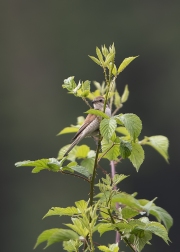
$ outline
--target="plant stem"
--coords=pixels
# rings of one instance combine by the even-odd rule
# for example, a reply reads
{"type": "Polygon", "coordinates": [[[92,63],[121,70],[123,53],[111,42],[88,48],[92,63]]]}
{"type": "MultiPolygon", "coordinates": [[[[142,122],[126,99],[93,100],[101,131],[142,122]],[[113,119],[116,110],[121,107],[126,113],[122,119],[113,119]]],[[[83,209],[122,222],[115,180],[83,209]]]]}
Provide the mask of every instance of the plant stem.
{"type": "Polygon", "coordinates": [[[91,108],[92,108],[88,101],[87,102],[86,98],[82,98],[83,100],[87,105],[88,106],[91,108]]]}
{"type": "Polygon", "coordinates": [[[122,108],[123,104],[120,104],[120,106],[114,110],[114,112],[112,114],[113,117],[118,111],[118,110],[122,108]]]}
{"type": "Polygon", "coordinates": [[[62,174],[69,175],[83,179],[83,180],[88,182],[89,183],[90,183],[89,179],[86,178],[80,175],[67,172],[61,171],[60,171],[62,174]]]}
{"type": "Polygon", "coordinates": [[[106,68],[103,68],[105,77],[105,81],[107,86],[107,92],[106,90],[104,105],[103,112],[105,112],[106,105],[108,97],[110,85],[110,82],[107,77],[106,68]]]}
{"type": "MultiPolygon", "coordinates": [[[[96,170],[98,162],[98,155],[100,150],[101,144],[101,137],[99,132],[99,136],[98,145],[97,147],[96,154],[94,163],[94,167],[92,177],[90,183],[90,201],[89,203],[91,207],[93,206],[94,192],[94,184],[96,172],[96,170]]],[[[88,242],[84,244],[84,251],[86,250],[88,242]]],[[[90,238],[89,236],[91,244],[93,244],[92,236],[90,238]]],[[[92,219],[91,221],[91,216],[89,219],[89,223],[91,223],[92,219]]],[[[86,240],[88,241],[88,235],[87,234],[86,240]]]]}
{"type": "Polygon", "coordinates": [[[109,152],[112,147],[114,147],[115,144],[113,142],[112,146],[109,147],[102,155],[98,160],[98,162],[105,156],[107,152],[109,152]]]}
{"type": "MultiPolygon", "coordinates": [[[[123,239],[133,252],[137,252],[137,250],[132,246],[134,245],[130,244],[127,238],[123,238],[123,239]]],[[[108,213],[111,219],[112,224],[115,224],[115,222],[110,210],[108,210],[108,213]]],[[[121,234],[118,228],[116,228],[116,229],[119,234],[120,237],[121,234]]]]}
{"type": "MultiPolygon", "coordinates": [[[[114,161],[112,161],[110,162],[111,170],[111,178],[113,179],[114,176],[116,172],[115,167],[114,161]]],[[[115,243],[119,243],[117,244],[119,245],[121,238],[120,234],[117,230],[116,233],[115,243]]],[[[119,207],[119,205],[117,202],[116,204],[116,209],[120,208],[119,207]]],[[[114,189],[115,190],[118,188],[115,186],[114,189]]]]}
{"type": "MultiPolygon", "coordinates": [[[[101,146],[101,141],[102,139],[99,131],[99,136],[98,145],[97,147],[95,160],[94,165],[93,173],[90,185],[90,206],[94,205],[93,204],[94,190],[94,184],[96,172],[96,170],[98,162],[98,157],[101,146]]],[[[105,112],[107,101],[110,85],[111,81],[110,83],[110,77],[109,75],[109,79],[108,81],[106,70],[106,68],[103,68],[105,77],[105,81],[107,86],[107,90],[106,92],[105,99],[104,103],[103,112],[105,112]]]]}
{"type": "MultiPolygon", "coordinates": [[[[111,177],[113,178],[116,172],[115,173],[115,168],[114,161],[110,161],[111,171],[111,177]]],[[[116,189],[116,185],[115,188],[113,189],[116,189]]]]}
{"type": "Polygon", "coordinates": [[[101,145],[101,137],[99,133],[98,147],[97,145],[97,147],[95,159],[93,172],[91,181],[90,186],[90,206],[94,205],[93,204],[94,190],[94,184],[96,172],[97,165],[98,161],[98,157],[101,145]]]}

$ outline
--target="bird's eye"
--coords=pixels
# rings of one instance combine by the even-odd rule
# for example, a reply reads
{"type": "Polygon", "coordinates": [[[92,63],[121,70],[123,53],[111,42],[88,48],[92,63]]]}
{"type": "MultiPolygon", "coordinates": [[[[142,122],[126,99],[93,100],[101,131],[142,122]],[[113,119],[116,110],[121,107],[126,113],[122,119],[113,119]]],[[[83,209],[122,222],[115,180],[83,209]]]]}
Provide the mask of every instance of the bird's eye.
{"type": "Polygon", "coordinates": [[[100,102],[103,102],[102,98],[101,100],[100,98],[100,102]]]}

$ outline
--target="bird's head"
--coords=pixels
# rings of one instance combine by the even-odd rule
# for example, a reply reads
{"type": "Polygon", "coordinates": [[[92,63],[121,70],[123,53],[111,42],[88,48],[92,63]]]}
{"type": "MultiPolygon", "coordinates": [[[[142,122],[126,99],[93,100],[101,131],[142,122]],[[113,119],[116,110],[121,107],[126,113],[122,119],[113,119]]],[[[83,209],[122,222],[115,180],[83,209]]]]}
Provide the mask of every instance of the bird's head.
{"type": "MultiPolygon", "coordinates": [[[[103,96],[99,96],[95,98],[92,102],[94,109],[100,110],[103,111],[105,98],[103,96]]],[[[106,107],[107,109],[109,106],[107,102],[106,107]]]]}

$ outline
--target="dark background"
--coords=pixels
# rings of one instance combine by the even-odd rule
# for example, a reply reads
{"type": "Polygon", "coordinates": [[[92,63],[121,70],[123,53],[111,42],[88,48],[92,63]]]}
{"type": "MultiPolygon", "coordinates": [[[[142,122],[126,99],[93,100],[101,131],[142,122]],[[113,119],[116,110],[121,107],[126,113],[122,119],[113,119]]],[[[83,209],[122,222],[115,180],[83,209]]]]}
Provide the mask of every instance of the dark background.
{"type": "MultiPolygon", "coordinates": [[[[130,98],[121,111],[122,113],[131,112],[137,114],[143,121],[142,137],[161,134],[167,136],[170,141],[170,166],[165,162],[161,156],[149,147],[145,148],[146,158],[138,173],[127,160],[118,166],[118,172],[132,175],[122,183],[121,189],[131,193],[137,190],[139,198],[145,198],[152,199],[157,196],[156,204],[164,208],[173,216],[175,223],[169,234],[173,243],[168,246],[159,238],[153,238],[151,246],[147,246],[144,251],[163,252],[174,252],[179,251],[179,174],[179,148],[178,143],[180,123],[179,116],[179,104],[180,30],[180,1],[90,1],[26,1],[14,0],[1,2],[1,25],[0,66],[1,78],[0,83],[1,89],[0,93],[1,171],[1,244],[1,252],[31,252],[37,237],[43,230],[60,226],[66,219],[55,217],[48,218],[41,220],[45,213],[53,206],[65,207],[78,200],[88,198],[89,187],[85,182],[75,178],[44,171],[38,174],[32,174],[30,168],[15,168],[14,163],[19,161],[50,157],[56,157],[59,149],[70,141],[72,135],[55,136],[64,127],[76,122],[76,117],[83,114],[88,108],[81,100],[75,98],[62,89],[61,85],[64,79],[70,76],[76,76],[75,80],[92,80],[103,81],[103,75],[100,67],[91,61],[87,55],[95,55],[95,47],[105,44],[108,46],[114,42],[116,47],[117,54],[116,61],[118,66],[125,57],[140,55],[118,78],[117,84],[121,93],[125,84],[129,84],[130,98]]],[[[114,235],[107,234],[103,243],[114,243],[114,235]]],[[[62,251],[61,244],[55,244],[46,251],[62,251]]],[[[39,252],[43,250],[42,245],[35,250],[39,252]]]]}

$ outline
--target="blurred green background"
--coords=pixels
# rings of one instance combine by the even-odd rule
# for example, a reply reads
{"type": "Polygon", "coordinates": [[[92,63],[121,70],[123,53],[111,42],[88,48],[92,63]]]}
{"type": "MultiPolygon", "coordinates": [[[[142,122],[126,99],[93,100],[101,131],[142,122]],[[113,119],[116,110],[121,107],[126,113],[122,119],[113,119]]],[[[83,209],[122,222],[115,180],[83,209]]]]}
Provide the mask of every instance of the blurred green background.
{"type": "MultiPolygon", "coordinates": [[[[117,167],[119,173],[131,174],[130,178],[122,182],[121,189],[131,193],[137,190],[139,198],[145,198],[152,199],[157,196],[156,204],[164,208],[173,216],[175,223],[170,232],[170,238],[173,242],[169,247],[159,238],[152,238],[153,245],[146,247],[144,251],[163,252],[174,252],[179,251],[179,179],[180,175],[179,160],[178,131],[180,127],[179,110],[179,97],[180,87],[179,83],[180,53],[180,19],[179,15],[180,1],[101,1],[51,1],[41,0],[32,1],[8,1],[1,2],[1,66],[0,117],[1,125],[1,231],[1,252],[31,252],[38,235],[45,229],[61,226],[67,219],[52,217],[41,220],[45,213],[53,206],[64,206],[73,205],[74,201],[88,198],[89,187],[86,183],[78,179],[45,171],[38,174],[32,174],[30,168],[15,168],[14,163],[18,161],[50,157],[56,157],[59,149],[70,142],[71,135],[55,136],[64,127],[76,122],[76,117],[83,114],[87,109],[86,105],[79,99],[74,98],[61,88],[64,79],[70,76],[75,76],[75,80],[92,80],[103,81],[103,75],[100,67],[91,61],[87,55],[95,55],[95,47],[105,44],[108,46],[114,42],[116,47],[117,55],[116,59],[117,65],[126,57],[140,55],[120,76],[116,82],[121,93],[125,84],[129,84],[130,98],[120,112],[125,113],[129,112],[137,114],[143,120],[143,128],[142,137],[160,134],[168,136],[170,143],[170,166],[165,162],[162,157],[149,147],[145,147],[146,159],[138,173],[127,160],[117,167]]],[[[102,242],[114,243],[114,235],[107,234],[102,242]]],[[[61,243],[48,248],[47,251],[62,251],[61,243]]],[[[39,246],[36,251],[41,252],[44,246],[39,246]]],[[[109,169],[107,162],[105,169],[109,169]]],[[[89,143],[87,139],[83,143],[89,143]]]]}

